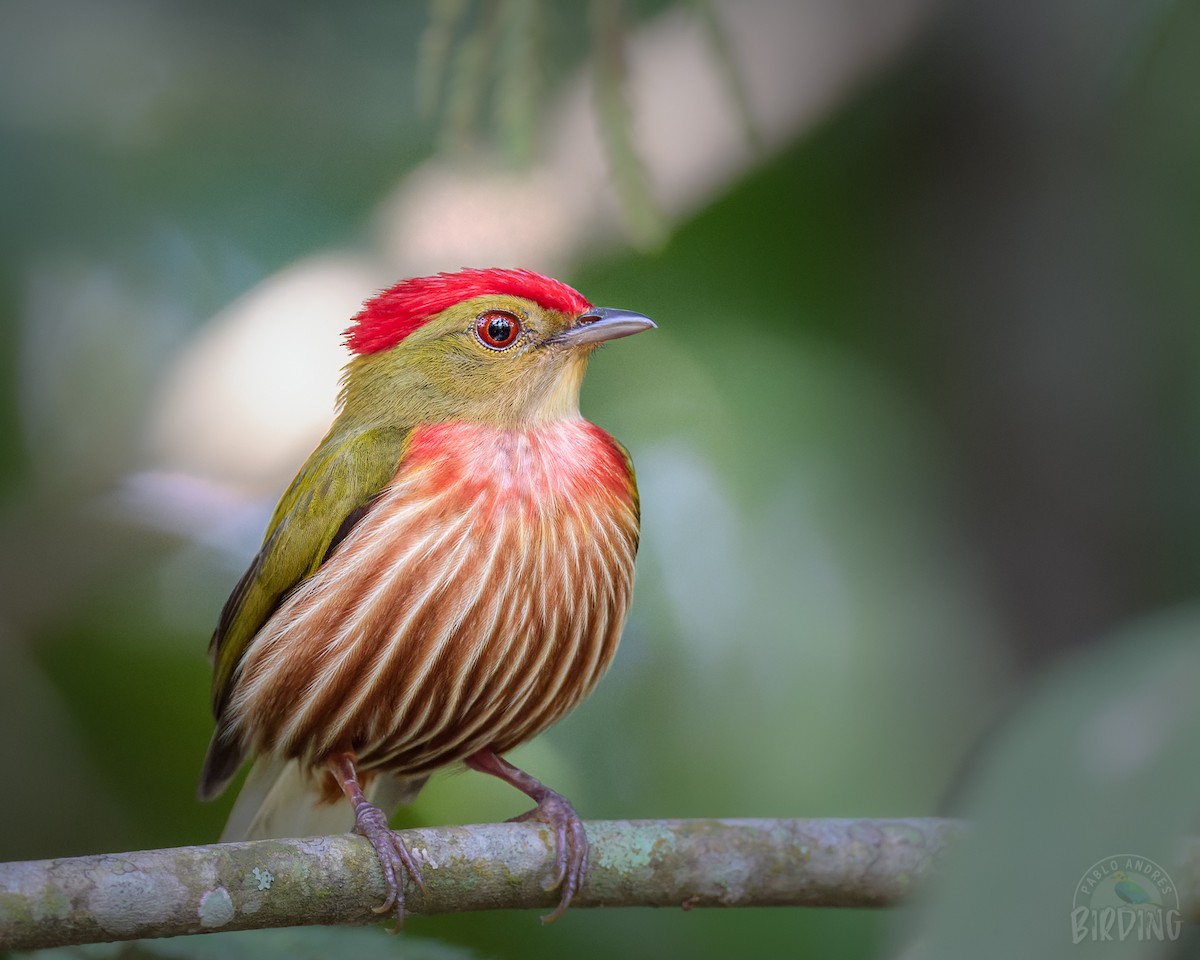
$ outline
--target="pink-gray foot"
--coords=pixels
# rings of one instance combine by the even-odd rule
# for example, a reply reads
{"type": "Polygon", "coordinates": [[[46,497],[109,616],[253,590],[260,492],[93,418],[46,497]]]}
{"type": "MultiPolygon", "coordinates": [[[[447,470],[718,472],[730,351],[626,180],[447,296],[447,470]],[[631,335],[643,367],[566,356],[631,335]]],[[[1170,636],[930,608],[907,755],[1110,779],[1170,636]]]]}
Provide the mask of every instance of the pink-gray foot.
{"type": "Polygon", "coordinates": [[[377,913],[386,913],[394,908],[397,920],[397,931],[403,922],[405,902],[404,891],[405,874],[411,878],[422,892],[426,892],[419,864],[395,831],[391,830],[385,813],[367,800],[357,779],[354,757],[348,754],[340,754],[330,760],[330,765],[344,793],[350,801],[355,813],[354,831],[370,841],[378,857],[388,892],[385,901],[373,910],[377,913]]]}
{"type": "Polygon", "coordinates": [[[547,890],[562,887],[559,903],[551,913],[542,918],[545,923],[552,922],[562,916],[581,887],[587,873],[589,845],[583,823],[571,805],[564,797],[506,761],[489,749],[478,751],[465,762],[472,769],[498,777],[531,797],[537,804],[534,809],[513,818],[509,822],[534,821],[547,824],[554,833],[556,841],[555,868],[552,878],[546,885],[547,890]]]}

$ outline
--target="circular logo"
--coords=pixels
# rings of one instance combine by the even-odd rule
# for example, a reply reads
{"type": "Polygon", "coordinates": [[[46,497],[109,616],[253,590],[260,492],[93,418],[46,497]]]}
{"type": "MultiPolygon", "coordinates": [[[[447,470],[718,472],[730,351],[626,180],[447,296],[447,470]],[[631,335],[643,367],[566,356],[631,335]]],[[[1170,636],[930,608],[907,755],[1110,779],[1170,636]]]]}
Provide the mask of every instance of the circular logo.
{"type": "Polygon", "coordinates": [[[1102,858],[1085,871],[1075,890],[1070,918],[1072,942],[1076,944],[1086,941],[1174,941],[1180,936],[1182,923],[1178,891],[1170,875],[1155,861],[1132,853],[1102,858]]]}

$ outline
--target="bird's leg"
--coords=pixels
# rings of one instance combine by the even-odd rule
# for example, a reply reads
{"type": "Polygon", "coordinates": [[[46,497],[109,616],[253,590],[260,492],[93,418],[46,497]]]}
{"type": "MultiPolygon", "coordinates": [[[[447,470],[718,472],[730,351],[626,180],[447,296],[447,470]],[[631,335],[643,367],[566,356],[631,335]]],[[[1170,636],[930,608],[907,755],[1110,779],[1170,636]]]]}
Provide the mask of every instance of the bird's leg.
{"type": "Polygon", "coordinates": [[[394,905],[397,918],[397,929],[404,921],[404,880],[406,871],[422,892],[426,892],[419,865],[396,832],[389,828],[387,814],[367,800],[358,781],[354,755],[342,752],[330,758],[328,764],[343,792],[352,805],[355,816],[354,831],[370,841],[378,856],[388,891],[387,897],[382,905],[374,909],[376,913],[387,913],[394,905]]]}
{"type": "Polygon", "coordinates": [[[547,824],[554,832],[556,839],[555,874],[546,889],[562,888],[562,894],[558,905],[553,912],[543,918],[543,922],[553,922],[563,914],[580,888],[588,870],[588,840],[583,823],[571,805],[564,797],[503,759],[490,749],[483,749],[467,758],[465,764],[472,769],[498,777],[531,797],[538,804],[534,809],[513,818],[510,822],[533,820],[547,824]]]}

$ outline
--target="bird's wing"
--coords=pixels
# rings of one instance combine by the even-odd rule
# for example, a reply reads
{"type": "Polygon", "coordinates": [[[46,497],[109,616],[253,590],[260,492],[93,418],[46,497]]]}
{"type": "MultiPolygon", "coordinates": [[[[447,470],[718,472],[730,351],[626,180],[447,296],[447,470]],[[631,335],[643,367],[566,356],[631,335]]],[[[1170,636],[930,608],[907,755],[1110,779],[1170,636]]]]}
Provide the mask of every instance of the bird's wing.
{"type": "Polygon", "coordinates": [[[372,502],[396,474],[410,431],[399,427],[382,427],[349,435],[331,434],[306,462],[276,507],[260,550],[226,602],[209,647],[214,671],[211,703],[219,724],[202,779],[201,793],[210,794],[220,789],[241,763],[241,755],[231,744],[218,744],[223,708],[230,694],[235,670],[257,633],[288,594],[302,581],[313,574],[368,510],[372,502]]]}

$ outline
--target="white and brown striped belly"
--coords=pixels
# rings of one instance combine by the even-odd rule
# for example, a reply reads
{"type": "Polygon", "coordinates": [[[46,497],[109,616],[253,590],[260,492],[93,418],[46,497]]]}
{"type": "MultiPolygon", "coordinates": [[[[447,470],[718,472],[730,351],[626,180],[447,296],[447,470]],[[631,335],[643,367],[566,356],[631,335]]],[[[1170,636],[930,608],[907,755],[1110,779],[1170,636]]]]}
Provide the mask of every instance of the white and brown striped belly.
{"type": "Polygon", "coordinates": [[[630,598],[638,531],[636,489],[624,454],[606,433],[580,419],[520,432],[460,423],[423,427],[414,433],[395,479],[328,560],[289,596],[250,644],[230,701],[230,716],[252,751],[274,753],[316,763],[335,750],[353,749],[363,769],[383,768],[402,775],[427,773],[488,746],[502,752],[535,735],[563,716],[590,691],[614,655],[630,598]]]}

